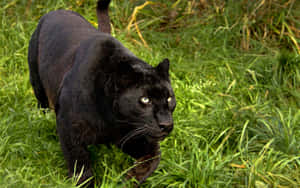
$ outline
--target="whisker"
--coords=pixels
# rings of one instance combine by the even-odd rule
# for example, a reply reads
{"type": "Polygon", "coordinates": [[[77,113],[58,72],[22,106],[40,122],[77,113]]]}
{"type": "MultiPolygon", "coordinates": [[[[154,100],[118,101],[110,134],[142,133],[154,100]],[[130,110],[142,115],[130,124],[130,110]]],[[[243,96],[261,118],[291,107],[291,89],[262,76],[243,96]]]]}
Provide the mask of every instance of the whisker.
{"type": "Polygon", "coordinates": [[[157,130],[155,128],[151,127],[147,124],[145,124],[144,127],[148,129],[148,130],[153,132],[157,132],[157,130]]]}
{"type": "Polygon", "coordinates": [[[142,123],[133,121],[121,120],[117,119],[116,122],[119,123],[124,124],[137,125],[142,125],[140,124],[142,123]]]}
{"type": "Polygon", "coordinates": [[[143,131],[144,129],[144,127],[140,127],[140,128],[135,129],[126,134],[120,141],[120,143],[121,143],[129,137],[131,137],[131,136],[143,131]]]}
{"type": "Polygon", "coordinates": [[[148,130],[144,127],[140,127],[140,128],[135,129],[126,134],[120,141],[119,143],[122,150],[124,146],[128,141],[136,136],[141,134],[141,136],[145,134],[142,134],[148,130]]]}

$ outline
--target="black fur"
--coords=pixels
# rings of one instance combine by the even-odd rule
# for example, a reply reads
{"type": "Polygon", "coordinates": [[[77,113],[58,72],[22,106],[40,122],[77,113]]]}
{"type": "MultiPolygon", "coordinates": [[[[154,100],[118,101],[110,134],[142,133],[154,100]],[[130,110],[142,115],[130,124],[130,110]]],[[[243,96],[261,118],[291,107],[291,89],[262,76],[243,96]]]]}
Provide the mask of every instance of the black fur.
{"type": "MultiPolygon", "coordinates": [[[[33,34],[31,38],[28,53],[28,58],[30,74],[30,80],[34,90],[35,95],[38,100],[38,103],[39,107],[46,108],[50,107],[49,106],[47,97],[42,83],[40,79],[40,77],[38,73],[38,64],[37,59],[38,51],[39,45],[38,47],[39,42],[38,35],[39,37],[40,25],[42,24],[39,24],[37,28],[33,34]]],[[[39,22],[42,23],[42,20],[39,22]]]]}
{"type": "Polygon", "coordinates": [[[110,20],[108,12],[109,8],[109,5],[111,0],[99,0],[97,3],[97,10],[98,24],[98,28],[101,32],[108,33],[110,34],[111,32],[110,20]]]}
{"type": "Polygon", "coordinates": [[[101,0],[97,2],[97,11],[100,11],[107,10],[109,6],[111,0],[101,0]]]}
{"type": "Polygon", "coordinates": [[[96,29],[82,17],[73,11],[58,10],[49,13],[42,17],[30,41],[28,57],[30,72],[30,79],[36,96],[42,107],[50,107],[54,109],[56,114],[57,128],[62,149],[67,162],[70,176],[72,176],[75,162],[78,170],[84,167],[84,172],[79,182],[81,183],[92,176],[91,163],[87,146],[93,144],[115,144],[128,154],[137,159],[141,163],[127,173],[127,178],[135,178],[141,183],[155,170],[159,163],[160,157],[159,141],[163,140],[173,129],[173,122],[172,113],[176,107],[175,97],[169,79],[169,60],[165,59],[157,67],[153,67],[138,58],[113,37],[96,29]]]}

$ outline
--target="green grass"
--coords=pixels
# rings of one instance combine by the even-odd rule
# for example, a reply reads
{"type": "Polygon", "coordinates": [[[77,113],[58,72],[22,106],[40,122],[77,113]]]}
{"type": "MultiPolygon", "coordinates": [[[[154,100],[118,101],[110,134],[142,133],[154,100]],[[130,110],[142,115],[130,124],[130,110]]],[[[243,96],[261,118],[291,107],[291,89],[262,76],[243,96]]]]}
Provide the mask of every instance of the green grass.
{"type": "MultiPolygon", "coordinates": [[[[134,7],[141,4],[140,1],[113,1],[111,9],[114,36],[138,56],[154,66],[166,56],[171,60],[171,77],[178,104],[174,114],[175,128],[171,135],[161,143],[162,159],[158,168],[141,187],[261,187],[300,187],[300,57],[294,43],[289,40],[291,34],[283,35],[283,38],[269,36],[264,38],[254,37],[247,40],[247,49],[242,45],[244,22],[236,23],[229,19],[237,15],[230,15],[230,7],[225,7],[223,13],[217,12],[216,4],[208,6],[202,15],[185,13],[188,3],[178,1],[177,8],[178,13],[176,18],[166,16],[171,10],[172,2],[146,6],[138,15],[137,20],[142,34],[149,47],[145,47],[134,29],[128,34],[126,28],[134,7]]],[[[30,37],[41,16],[49,11],[62,8],[76,11],[92,22],[96,22],[95,9],[95,0],[87,0],[80,6],[74,1],[59,0],[55,1],[37,1],[21,0],[1,0],[0,5],[1,22],[0,27],[0,171],[0,187],[8,188],[23,187],[75,187],[76,179],[67,179],[67,170],[56,132],[55,115],[51,110],[44,113],[39,109],[30,84],[27,60],[27,51],[30,37]]],[[[122,187],[123,174],[131,167],[133,160],[115,148],[108,148],[104,146],[91,146],[96,183],[101,187],[122,187]]],[[[277,26],[289,20],[299,23],[298,17],[289,18],[287,13],[283,10],[286,20],[281,17],[274,25],[274,34],[277,26]]],[[[253,31],[262,25],[252,22],[246,27],[253,31]]],[[[288,13],[300,11],[296,0],[288,13]]],[[[295,41],[300,41],[295,34],[295,41]]]]}

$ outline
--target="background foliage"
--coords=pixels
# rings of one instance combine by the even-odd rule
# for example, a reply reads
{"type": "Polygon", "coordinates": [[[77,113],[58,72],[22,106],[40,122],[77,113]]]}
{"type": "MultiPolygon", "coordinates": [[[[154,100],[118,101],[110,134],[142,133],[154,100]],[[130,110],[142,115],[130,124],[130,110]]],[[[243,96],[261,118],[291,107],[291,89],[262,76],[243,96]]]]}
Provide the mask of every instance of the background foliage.
{"type": "MultiPolygon", "coordinates": [[[[300,58],[299,54],[300,30],[300,3],[296,0],[229,0],[225,1],[215,0],[164,1],[160,0],[150,2],[135,0],[121,0],[112,2],[111,11],[113,35],[139,57],[154,65],[167,56],[171,62],[171,77],[178,103],[174,116],[175,120],[175,129],[169,137],[161,143],[162,151],[162,160],[160,166],[141,187],[300,187],[300,58]]],[[[27,58],[28,43],[40,17],[51,10],[62,9],[72,10],[80,13],[95,26],[97,22],[95,12],[96,0],[83,0],[73,1],[61,0],[53,1],[31,0],[1,0],[0,5],[1,25],[0,44],[0,187],[75,187],[76,179],[67,179],[67,171],[56,133],[54,112],[48,111],[44,114],[37,106],[29,81],[27,58]]],[[[115,148],[110,149],[103,146],[91,146],[96,182],[101,187],[124,187],[123,176],[132,164],[133,160],[115,148]]]]}

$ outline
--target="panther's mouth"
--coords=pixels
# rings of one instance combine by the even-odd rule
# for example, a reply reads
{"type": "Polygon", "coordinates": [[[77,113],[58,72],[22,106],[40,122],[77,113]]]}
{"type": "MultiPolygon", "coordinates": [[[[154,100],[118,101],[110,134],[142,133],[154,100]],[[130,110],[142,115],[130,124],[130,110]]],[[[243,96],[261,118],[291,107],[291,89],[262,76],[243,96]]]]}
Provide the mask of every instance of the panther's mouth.
{"type": "Polygon", "coordinates": [[[151,139],[149,140],[158,141],[162,141],[170,134],[166,133],[162,132],[164,133],[156,134],[148,134],[148,137],[151,139]]]}
{"type": "Polygon", "coordinates": [[[161,141],[165,139],[169,134],[171,132],[167,131],[164,131],[157,129],[154,128],[149,126],[149,125],[146,124],[144,125],[147,129],[148,130],[146,134],[149,138],[150,140],[157,141],[161,141]]]}
{"type": "MultiPolygon", "coordinates": [[[[128,132],[125,136],[120,139],[119,144],[122,149],[124,147],[126,143],[141,137],[145,137],[149,142],[156,142],[163,141],[169,134],[169,132],[166,132],[159,129],[153,128],[154,127],[147,125],[149,124],[144,124],[144,126],[141,126],[128,132]]],[[[132,122],[131,124],[133,124],[132,122]]]]}

